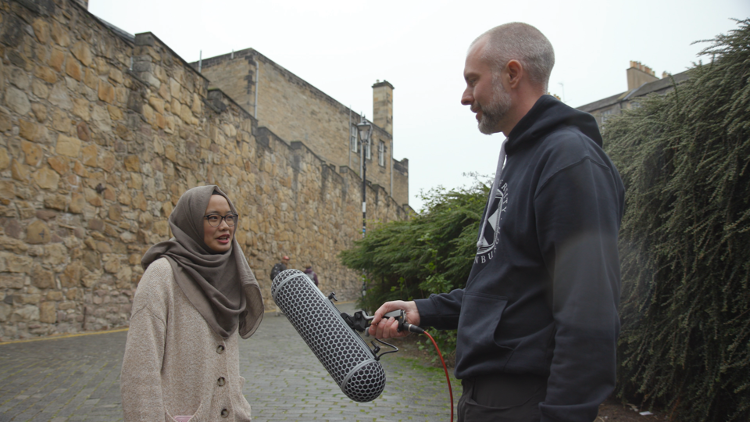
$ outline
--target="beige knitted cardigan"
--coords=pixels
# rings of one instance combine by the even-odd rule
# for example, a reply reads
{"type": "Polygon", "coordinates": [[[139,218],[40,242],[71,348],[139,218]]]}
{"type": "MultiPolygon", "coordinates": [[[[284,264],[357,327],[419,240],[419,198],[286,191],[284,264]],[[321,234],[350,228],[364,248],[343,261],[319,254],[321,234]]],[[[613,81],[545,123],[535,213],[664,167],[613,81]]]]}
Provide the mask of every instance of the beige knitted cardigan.
{"type": "Polygon", "coordinates": [[[125,421],[152,421],[181,422],[189,419],[176,416],[192,416],[189,422],[220,421],[251,421],[251,407],[241,392],[245,381],[239,374],[238,330],[225,341],[211,329],[200,314],[193,306],[176,283],[169,262],[162,258],[153,262],[146,270],[139,283],[134,299],[121,376],[121,392],[125,421]]]}

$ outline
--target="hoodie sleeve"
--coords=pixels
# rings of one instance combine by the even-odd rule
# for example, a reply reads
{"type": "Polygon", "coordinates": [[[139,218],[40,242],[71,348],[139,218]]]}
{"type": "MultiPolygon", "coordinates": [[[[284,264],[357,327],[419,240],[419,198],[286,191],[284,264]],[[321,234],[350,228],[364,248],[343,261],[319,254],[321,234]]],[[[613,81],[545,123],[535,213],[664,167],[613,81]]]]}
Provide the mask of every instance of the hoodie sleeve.
{"type": "Polygon", "coordinates": [[[448,293],[432,294],[428,299],[419,299],[415,300],[418,310],[420,318],[420,326],[425,327],[433,327],[437,329],[444,330],[457,329],[463,296],[463,289],[456,289],[448,293]]]}
{"type": "Polygon", "coordinates": [[[616,382],[616,342],[619,331],[618,311],[620,290],[620,277],[617,241],[622,212],[623,192],[618,174],[608,164],[586,156],[579,161],[557,170],[540,183],[534,199],[538,239],[545,265],[552,279],[552,305],[555,328],[554,347],[546,398],[540,405],[542,421],[592,421],[596,418],[599,404],[604,401],[613,390],[616,382]]]}

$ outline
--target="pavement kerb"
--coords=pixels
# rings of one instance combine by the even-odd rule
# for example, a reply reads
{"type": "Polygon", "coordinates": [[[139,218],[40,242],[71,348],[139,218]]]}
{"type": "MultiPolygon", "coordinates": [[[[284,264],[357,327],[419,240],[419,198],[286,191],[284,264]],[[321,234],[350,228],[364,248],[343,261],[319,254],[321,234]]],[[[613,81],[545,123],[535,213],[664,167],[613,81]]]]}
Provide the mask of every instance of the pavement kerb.
{"type": "MultiPolygon", "coordinates": [[[[53,340],[84,336],[106,334],[128,331],[128,327],[93,332],[87,332],[70,334],[54,335],[44,337],[27,339],[13,340],[2,342],[0,342],[0,346],[11,344],[26,343],[31,342],[53,340]]],[[[263,312],[265,314],[278,312],[277,308],[276,310],[267,310],[263,312]]],[[[355,302],[353,301],[345,301],[337,303],[341,304],[347,304],[355,302]]]]}

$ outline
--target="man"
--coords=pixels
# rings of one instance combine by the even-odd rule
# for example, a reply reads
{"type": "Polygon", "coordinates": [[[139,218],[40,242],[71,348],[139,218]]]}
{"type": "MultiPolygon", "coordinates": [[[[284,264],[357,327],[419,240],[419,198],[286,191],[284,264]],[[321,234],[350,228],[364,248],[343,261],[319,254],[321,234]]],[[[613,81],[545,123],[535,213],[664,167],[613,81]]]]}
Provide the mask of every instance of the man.
{"type": "Polygon", "coordinates": [[[280,263],[275,264],[270,273],[270,277],[272,281],[275,279],[278,274],[287,269],[287,263],[288,265],[290,259],[288,256],[284,255],[281,259],[280,263]]]}
{"type": "Polygon", "coordinates": [[[316,273],[312,268],[312,264],[308,264],[308,266],[307,264],[304,271],[303,271],[310,279],[314,283],[316,287],[319,287],[319,282],[318,277],[316,273]]]}
{"type": "Polygon", "coordinates": [[[455,376],[462,379],[463,393],[458,406],[458,421],[594,421],[599,405],[614,389],[616,341],[619,331],[618,315],[620,279],[617,237],[623,210],[624,189],[617,170],[601,148],[602,140],[593,116],[574,110],[545,93],[554,61],[553,48],[545,36],[534,27],[520,22],[495,27],[475,40],[468,51],[463,74],[467,85],[461,101],[475,112],[480,132],[488,134],[501,132],[508,138],[503,142],[494,183],[482,219],[473,266],[465,288],[410,302],[387,302],[377,310],[369,333],[381,338],[404,336],[393,319],[382,320],[384,313],[403,308],[409,323],[441,329],[457,329],[455,376]]]}

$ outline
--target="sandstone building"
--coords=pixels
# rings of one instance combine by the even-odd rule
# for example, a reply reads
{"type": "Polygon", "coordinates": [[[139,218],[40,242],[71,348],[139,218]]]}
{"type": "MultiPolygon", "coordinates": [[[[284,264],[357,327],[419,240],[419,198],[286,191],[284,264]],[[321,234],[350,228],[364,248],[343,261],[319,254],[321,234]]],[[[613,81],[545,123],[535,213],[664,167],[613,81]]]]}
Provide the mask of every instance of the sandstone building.
{"type": "Polygon", "coordinates": [[[664,94],[674,89],[674,86],[686,81],[689,77],[688,70],[674,75],[663,72],[661,79],[657,78],[653,70],[637,61],[630,61],[630,66],[626,71],[628,89],[624,92],[578,107],[577,109],[591,114],[595,117],[600,128],[603,128],[604,124],[608,118],[620,114],[624,110],[638,107],[639,99],[652,94],[664,94]]]}
{"type": "MultiPolygon", "coordinates": [[[[132,297],[141,274],[140,258],[149,246],[170,236],[167,218],[183,191],[210,182],[227,191],[242,215],[235,235],[262,287],[267,306],[271,307],[269,270],[281,254],[292,255],[292,268],[314,263],[324,291],[336,291],[338,298],[355,298],[360,284],[357,274],[339,265],[337,254],[361,236],[361,186],[359,154],[351,150],[351,123],[359,122],[359,116],[252,49],[202,61],[200,73],[151,33],[129,35],[89,14],[84,0],[0,0],[0,341],[51,334],[103,329],[127,325],[132,297]]],[[[368,219],[379,221],[408,218],[408,161],[392,159],[392,85],[381,81],[372,88],[376,106],[374,145],[368,163],[368,219]]]]}

